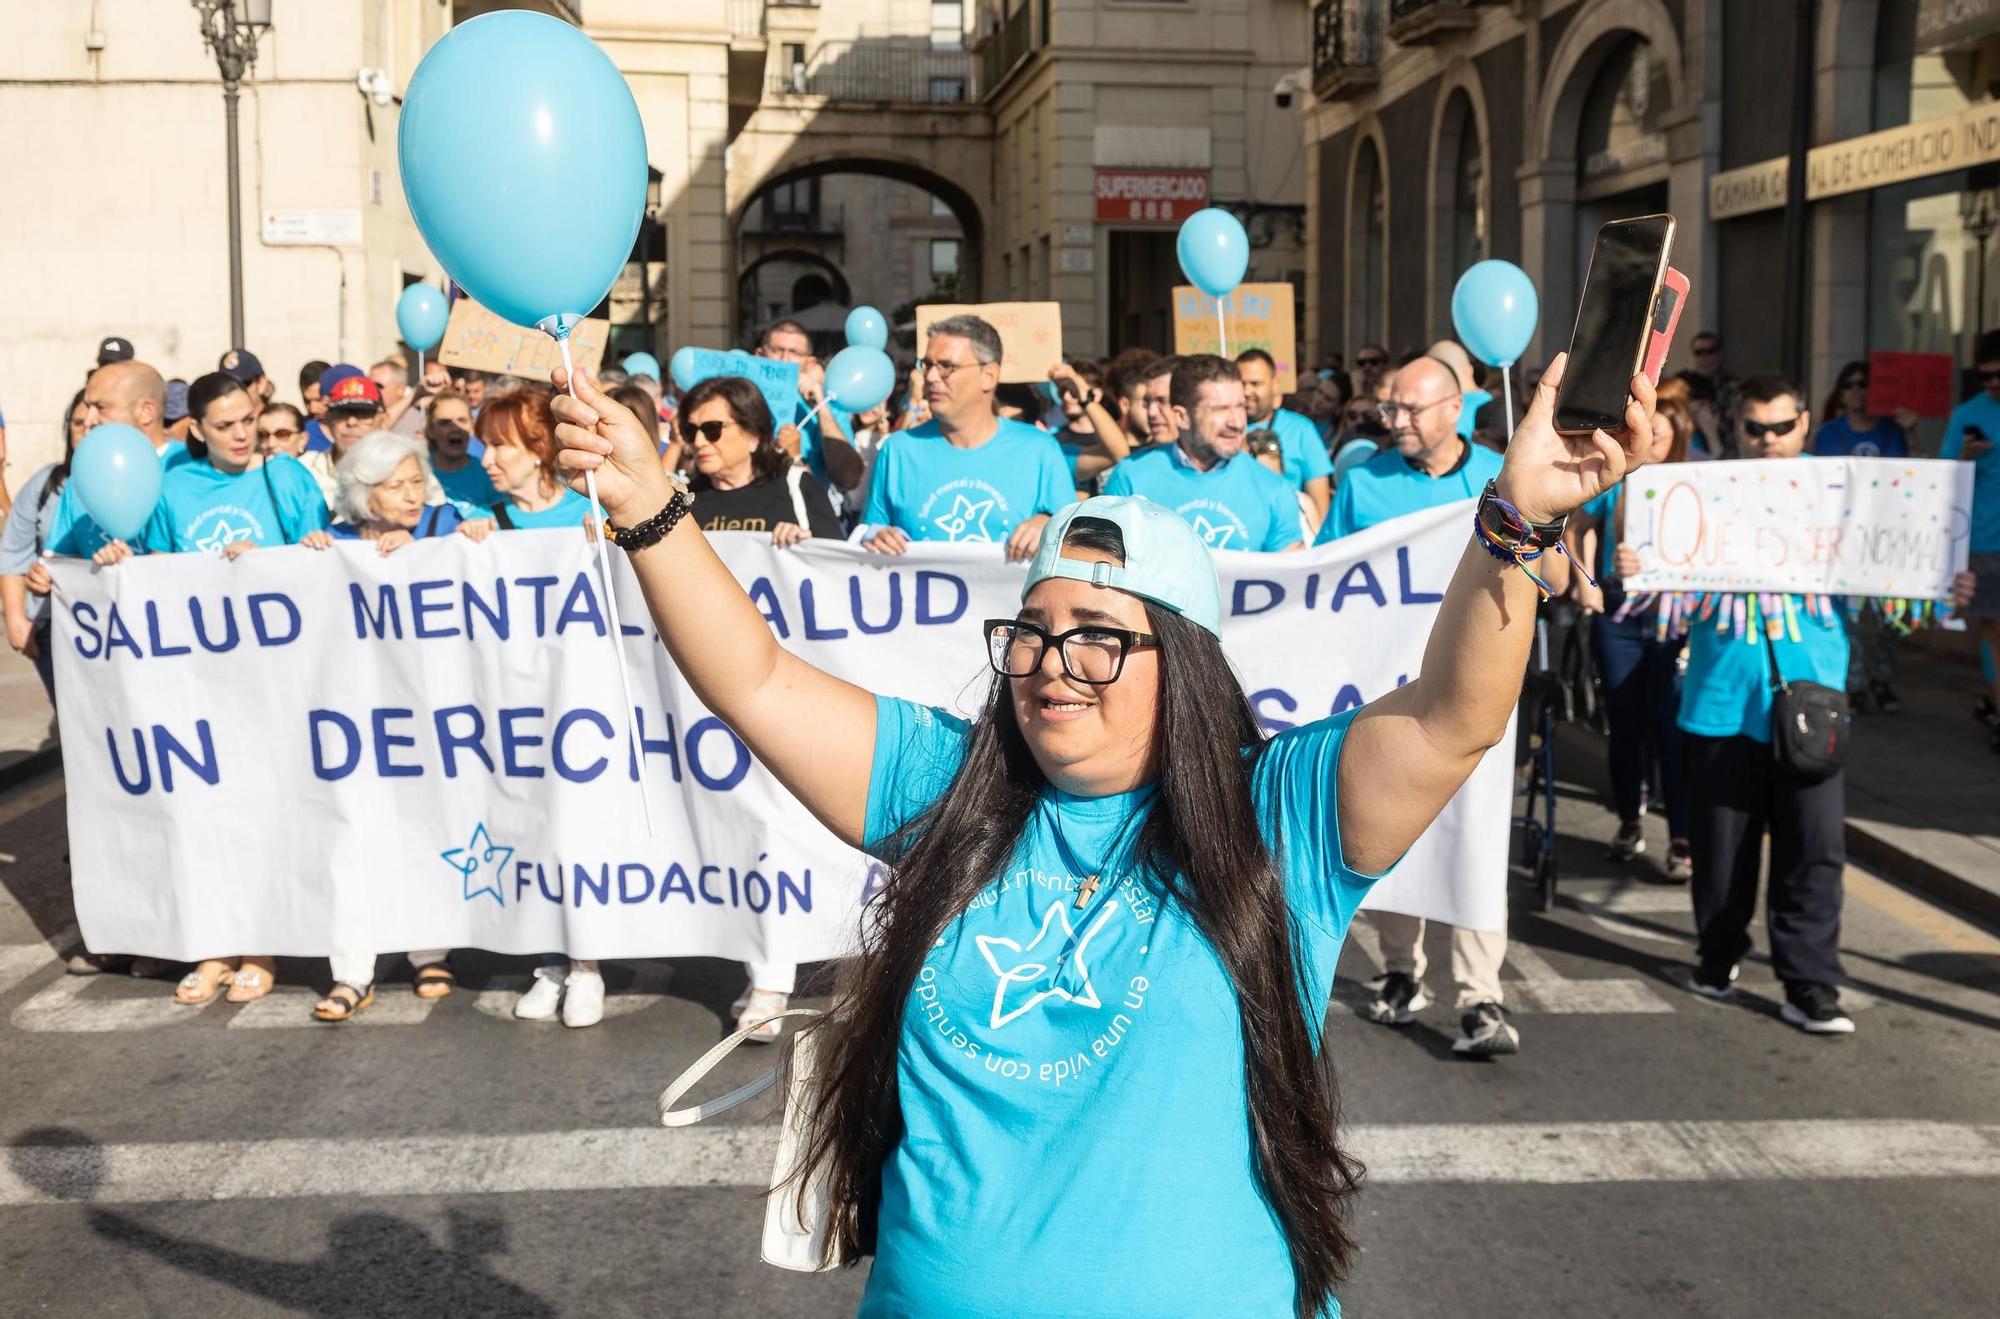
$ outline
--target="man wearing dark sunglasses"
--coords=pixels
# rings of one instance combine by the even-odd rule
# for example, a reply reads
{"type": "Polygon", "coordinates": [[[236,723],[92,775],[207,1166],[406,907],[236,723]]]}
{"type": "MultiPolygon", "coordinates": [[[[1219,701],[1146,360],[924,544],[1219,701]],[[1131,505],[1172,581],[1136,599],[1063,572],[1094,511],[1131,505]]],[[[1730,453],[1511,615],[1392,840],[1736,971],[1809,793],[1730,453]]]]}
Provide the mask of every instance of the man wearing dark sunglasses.
{"type": "Polygon", "coordinates": [[[1946,425],[1940,457],[1969,462],[1975,466],[1968,567],[1978,578],[1977,592],[1962,613],[1976,622],[1988,659],[1987,675],[1989,690],[1983,716],[1992,735],[1992,748],[2000,753],[2000,455],[1993,446],[2000,433],[2000,330],[1981,335],[1977,350],[1977,371],[1982,390],[1955,409],[1946,425]]]}

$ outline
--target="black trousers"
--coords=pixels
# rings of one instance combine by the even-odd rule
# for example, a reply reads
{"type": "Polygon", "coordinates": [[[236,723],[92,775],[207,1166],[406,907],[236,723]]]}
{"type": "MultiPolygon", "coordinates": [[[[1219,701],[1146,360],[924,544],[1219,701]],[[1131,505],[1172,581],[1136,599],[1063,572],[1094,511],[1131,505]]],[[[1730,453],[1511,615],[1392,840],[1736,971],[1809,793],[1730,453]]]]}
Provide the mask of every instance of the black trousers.
{"type": "Polygon", "coordinates": [[[1772,962],[1780,980],[1838,984],[1843,977],[1838,954],[1844,863],[1844,773],[1818,784],[1806,784],[1775,762],[1770,745],[1743,736],[1715,738],[1689,734],[1685,759],[1691,794],[1692,899],[1702,963],[1719,968],[1736,964],[1749,951],[1765,835],[1770,839],[1770,876],[1766,910],[1772,962]]]}

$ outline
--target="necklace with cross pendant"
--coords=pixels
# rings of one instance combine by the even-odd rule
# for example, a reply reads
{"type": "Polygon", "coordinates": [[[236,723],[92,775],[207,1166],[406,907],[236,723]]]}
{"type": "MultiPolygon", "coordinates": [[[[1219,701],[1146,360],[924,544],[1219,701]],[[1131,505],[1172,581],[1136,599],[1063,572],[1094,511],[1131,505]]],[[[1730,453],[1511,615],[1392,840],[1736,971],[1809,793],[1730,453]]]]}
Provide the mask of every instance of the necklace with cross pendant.
{"type": "Polygon", "coordinates": [[[1074,905],[1075,909],[1082,910],[1096,894],[1100,887],[1100,879],[1098,875],[1092,873],[1079,888],[1074,905]]]}

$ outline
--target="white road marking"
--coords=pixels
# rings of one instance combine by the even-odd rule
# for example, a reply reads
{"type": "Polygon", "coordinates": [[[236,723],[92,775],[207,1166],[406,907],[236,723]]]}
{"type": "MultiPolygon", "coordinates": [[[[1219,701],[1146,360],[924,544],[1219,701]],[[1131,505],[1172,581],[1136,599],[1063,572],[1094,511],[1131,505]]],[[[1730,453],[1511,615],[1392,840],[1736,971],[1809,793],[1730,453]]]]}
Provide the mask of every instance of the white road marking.
{"type": "MultiPolygon", "coordinates": [[[[328,1025],[312,1018],[312,1008],[323,996],[315,989],[280,986],[261,999],[239,1008],[226,1023],[229,1029],[257,1029],[328,1025]]],[[[435,1001],[419,999],[407,986],[377,984],[375,1001],[352,1020],[353,1026],[399,1026],[423,1024],[435,1006],[435,1001]]]]}
{"type": "MultiPolygon", "coordinates": [[[[672,966],[661,962],[646,962],[636,968],[628,987],[607,994],[604,1005],[604,1018],[609,1019],[643,1011],[666,1000],[669,996],[661,991],[672,976],[672,966]]],[[[513,1009],[518,998],[530,988],[533,978],[529,976],[497,976],[489,982],[489,987],[476,993],[472,1004],[477,1012],[494,1017],[513,1020],[513,1009]]],[[[559,1023],[559,1017],[551,1017],[548,1023],[523,1022],[523,1025],[559,1023]]]]}
{"type": "Polygon", "coordinates": [[[10,1019],[15,1028],[33,1032],[86,1033],[153,1029],[187,1023],[221,1002],[221,997],[199,1008],[176,1003],[171,983],[147,981],[143,995],[108,990],[107,977],[76,977],[64,975],[14,1009],[10,1019]]]}
{"type": "Polygon", "coordinates": [[[0,828],[63,797],[65,792],[65,782],[59,772],[39,783],[22,791],[4,804],[0,804],[0,828]]]}
{"type": "Polygon", "coordinates": [[[1553,1014],[1610,1013],[1671,1013],[1674,1008],[1643,981],[1627,978],[1577,980],[1563,977],[1529,945],[1510,940],[1506,963],[1516,973],[1509,992],[1520,997],[1522,1008],[1553,1014]]]}
{"type": "Polygon", "coordinates": [[[4,994],[51,963],[51,950],[47,944],[0,945],[0,994],[4,994]]]}
{"type": "MultiPolygon", "coordinates": [[[[627,1128],[528,1134],[107,1145],[44,1144],[12,1146],[0,1171],[0,1207],[84,1201],[103,1203],[474,1194],[725,1186],[754,1190],[768,1184],[777,1128],[757,1124],[672,1131],[627,1128]]],[[[1896,1120],[1773,1120],[1355,1126],[1346,1133],[1374,1185],[1487,1184],[1564,1185],[1874,1179],[1992,1178],[2000,1175],[2000,1125],[1896,1120]]]]}

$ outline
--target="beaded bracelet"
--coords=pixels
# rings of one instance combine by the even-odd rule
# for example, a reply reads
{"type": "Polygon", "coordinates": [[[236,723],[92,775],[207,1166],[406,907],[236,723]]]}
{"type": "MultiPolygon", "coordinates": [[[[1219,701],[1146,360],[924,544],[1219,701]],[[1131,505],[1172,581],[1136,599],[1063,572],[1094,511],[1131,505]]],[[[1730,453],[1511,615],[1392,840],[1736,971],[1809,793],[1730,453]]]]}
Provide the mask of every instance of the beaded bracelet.
{"type": "Polygon", "coordinates": [[[615,528],[607,522],[604,529],[608,538],[629,554],[649,547],[664,538],[691,509],[691,502],[683,491],[677,486],[668,503],[657,513],[630,528],[615,528]]]}
{"type": "Polygon", "coordinates": [[[1548,523],[1533,523],[1508,501],[1497,494],[1497,482],[1489,480],[1483,491],[1474,515],[1474,538],[1496,560],[1520,567],[1546,601],[1552,595],[1551,587],[1527,565],[1552,548],[1569,558],[1594,588],[1597,584],[1586,568],[1569,554],[1561,539],[1568,515],[1548,523]]]}

